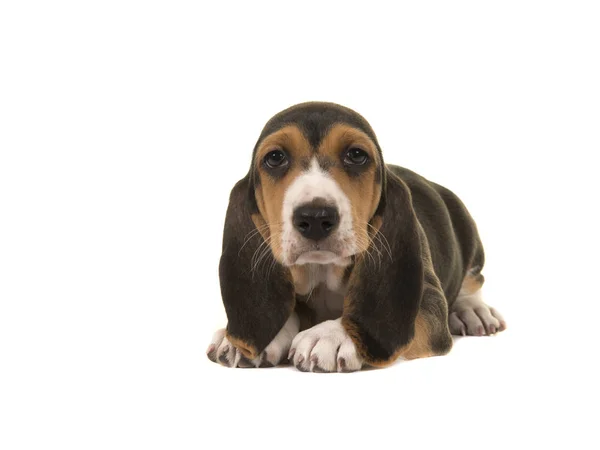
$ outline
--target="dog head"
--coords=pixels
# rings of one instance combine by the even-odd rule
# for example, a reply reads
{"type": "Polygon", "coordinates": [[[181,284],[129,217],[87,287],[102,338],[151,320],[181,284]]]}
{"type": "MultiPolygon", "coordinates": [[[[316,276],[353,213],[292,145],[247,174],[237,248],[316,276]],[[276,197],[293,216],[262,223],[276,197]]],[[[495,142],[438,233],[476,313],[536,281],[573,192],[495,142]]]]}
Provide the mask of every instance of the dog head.
{"type": "Polygon", "coordinates": [[[385,171],[381,151],[374,133],[367,121],[357,113],[347,108],[331,103],[303,103],[280,112],[267,122],[254,149],[249,178],[249,199],[253,222],[271,249],[276,260],[285,266],[302,265],[307,263],[349,265],[351,257],[366,250],[379,225],[377,214],[383,203],[382,195],[385,171]]]}

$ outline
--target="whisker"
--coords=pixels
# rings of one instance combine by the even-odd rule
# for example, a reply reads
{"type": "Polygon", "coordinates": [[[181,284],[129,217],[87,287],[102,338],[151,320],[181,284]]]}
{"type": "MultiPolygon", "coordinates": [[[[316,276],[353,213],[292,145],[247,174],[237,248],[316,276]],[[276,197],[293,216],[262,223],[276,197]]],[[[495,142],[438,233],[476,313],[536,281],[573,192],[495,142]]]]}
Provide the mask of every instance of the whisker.
{"type": "Polygon", "coordinates": [[[369,223],[365,224],[373,230],[373,239],[376,239],[383,247],[387,253],[391,262],[393,259],[391,247],[388,240],[387,239],[380,230],[374,227],[369,223]]]}
{"type": "MultiPolygon", "coordinates": [[[[362,253],[366,254],[372,262],[374,267],[376,264],[375,259],[372,253],[371,249],[373,248],[370,244],[370,242],[361,236],[356,236],[356,238],[358,245],[365,248],[365,249],[362,253]]],[[[367,261],[366,258],[365,261],[367,261]]]]}
{"type": "Polygon", "coordinates": [[[251,259],[251,271],[254,277],[255,274],[258,273],[262,266],[271,258],[271,262],[266,269],[266,277],[269,277],[271,273],[277,262],[277,260],[274,256],[270,245],[273,240],[281,238],[281,233],[277,232],[272,234],[265,239],[259,246],[255,251],[253,256],[251,259]]]}
{"type": "Polygon", "coordinates": [[[268,225],[264,225],[259,228],[257,228],[246,235],[245,241],[243,243],[238,253],[238,257],[240,255],[242,250],[248,243],[254,237],[259,234],[266,228],[268,228],[268,225]]]}
{"type": "Polygon", "coordinates": [[[270,236],[265,240],[263,241],[255,251],[251,259],[251,263],[252,269],[250,270],[254,270],[257,266],[260,260],[262,259],[264,252],[270,250],[270,245],[269,245],[272,239],[272,236],[270,236]]]}

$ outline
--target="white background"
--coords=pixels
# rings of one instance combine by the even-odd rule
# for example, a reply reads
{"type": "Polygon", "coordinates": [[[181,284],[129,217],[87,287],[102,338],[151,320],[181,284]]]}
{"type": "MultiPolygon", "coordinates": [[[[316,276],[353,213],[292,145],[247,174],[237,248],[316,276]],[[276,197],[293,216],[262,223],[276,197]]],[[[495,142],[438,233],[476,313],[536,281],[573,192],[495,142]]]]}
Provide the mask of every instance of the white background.
{"type": "Polygon", "coordinates": [[[394,7],[374,2],[49,2],[5,1],[0,8],[0,446],[3,450],[26,448],[326,448],[386,446],[408,448],[538,448],[543,445],[597,448],[598,357],[598,152],[600,148],[600,16],[596,2],[394,2],[394,7]],[[366,116],[377,133],[387,161],[406,166],[454,190],[463,199],[478,223],[487,254],[485,297],[507,317],[509,329],[496,337],[459,339],[449,356],[399,363],[387,369],[348,374],[306,374],[291,368],[255,370],[227,369],[209,362],[204,353],[213,330],[225,325],[217,277],[223,221],[230,188],[249,168],[251,151],[265,121],[284,107],[309,99],[341,102],[366,116]]]}

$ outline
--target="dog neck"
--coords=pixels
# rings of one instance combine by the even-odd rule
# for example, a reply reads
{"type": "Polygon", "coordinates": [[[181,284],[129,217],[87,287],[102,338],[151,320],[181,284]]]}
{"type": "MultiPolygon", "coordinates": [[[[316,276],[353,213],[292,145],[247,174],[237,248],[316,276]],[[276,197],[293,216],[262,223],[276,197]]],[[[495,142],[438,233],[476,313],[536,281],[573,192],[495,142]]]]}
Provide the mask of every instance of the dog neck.
{"type": "Polygon", "coordinates": [[[348,267],[331,264],[304,264],[290,267],[293,278],[298,301],[305,303],[314,312],[317,323],[325,320],[336,319],[341,316],[343,308],[344,297],[347,291],[348,277],[348,267]]]}
{"type": "Polygon", "coordinates": [[[298,295],[307,295],[318,286],[322,285],[331,291],[338,292],[346,290],[345,279],[346,267],[332,264],[306,264],[290,266],[291,271],[295,287],[295,290],[298,295]]]}

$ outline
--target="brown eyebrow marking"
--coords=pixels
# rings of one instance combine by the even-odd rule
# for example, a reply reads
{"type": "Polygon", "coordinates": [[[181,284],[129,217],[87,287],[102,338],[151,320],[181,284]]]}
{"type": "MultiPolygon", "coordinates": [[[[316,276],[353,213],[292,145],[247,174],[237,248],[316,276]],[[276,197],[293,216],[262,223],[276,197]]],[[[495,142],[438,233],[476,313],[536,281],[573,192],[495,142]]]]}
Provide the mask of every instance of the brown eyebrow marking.
{"type": "Polygon", "coordinates": [[[343,123],[339,123],[333,125],[328,132],[323,138],[317,150],[317,154],[328,157],[332,161],[339,162],[341,152],[348,146],[352,144],[357,146],[366,151],[373,162],[378,166],[381,164],[380,156],[374,143],[363,131],[349,125],[343,123]]]}
{"type": "Polygon", "coordinates": [[[289,125],[269,135],[261,141],[255,155],[255,165],[258,169],[262,160],[267,153],[275,148],[282,148],[287,151],[292,158],[299,160],[303,157],[310,157],[312,153],[311,146],[302,132],[296,125],[289,125]]]}

